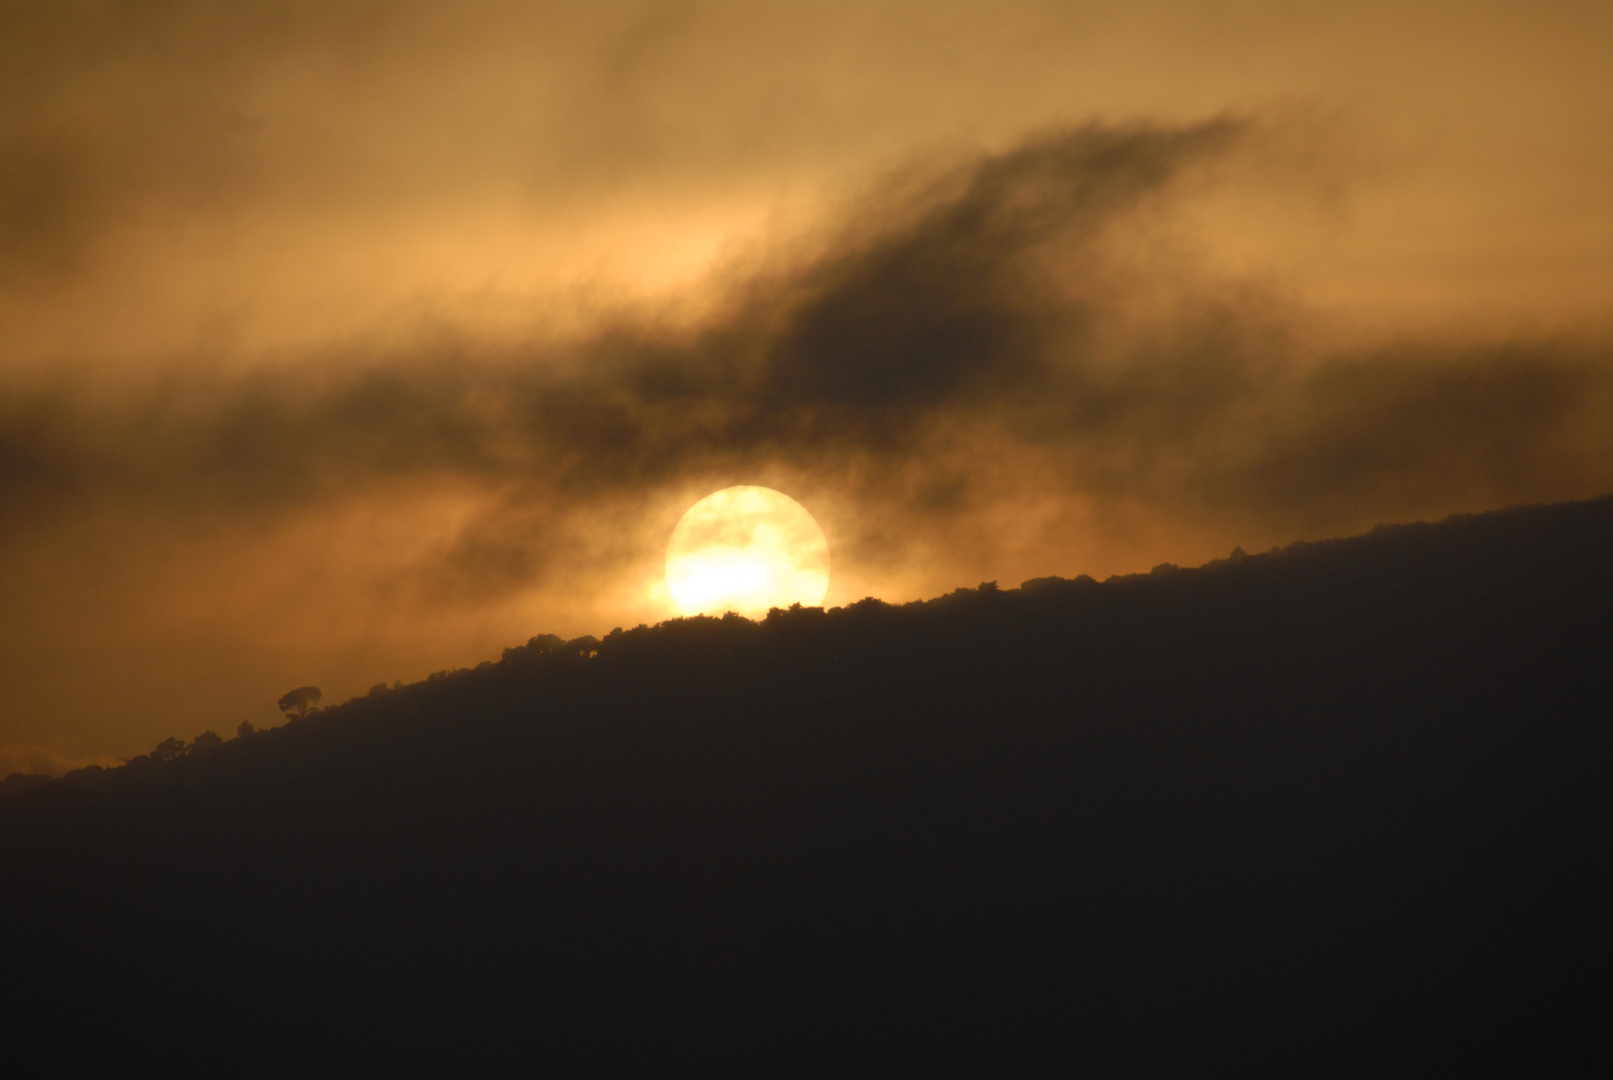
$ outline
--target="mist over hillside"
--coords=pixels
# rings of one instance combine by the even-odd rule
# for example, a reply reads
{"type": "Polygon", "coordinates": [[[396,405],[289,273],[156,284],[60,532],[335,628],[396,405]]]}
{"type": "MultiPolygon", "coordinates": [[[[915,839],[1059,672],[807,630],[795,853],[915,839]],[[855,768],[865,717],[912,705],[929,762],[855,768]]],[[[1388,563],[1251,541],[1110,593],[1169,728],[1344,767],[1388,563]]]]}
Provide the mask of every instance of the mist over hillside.
{"type": "Polygon", "coordinates": [[[1108,1062],[1189,1066],[1220,1057],[1254,1064],[1370,1067],[1527,1053],[1537,1064],[1601,1053],[1605,985],[1613,642],[1613,498],[1453,519],[1132,577],[987,584],[922,603],[776,611],[763,620],[693,618],[571,641],[541,636],[489,663],[322,709],[273,730],[166,746],[126,766],[37,783],[14,778],[0,802],[0,919],[10,1035],[48,1045],[56,1060],[147,1058],[228,1072],[711,1069],[776,1073],[846,1068],[922,1075],[958,1065],[1005,1075],[1108,1062]]]}

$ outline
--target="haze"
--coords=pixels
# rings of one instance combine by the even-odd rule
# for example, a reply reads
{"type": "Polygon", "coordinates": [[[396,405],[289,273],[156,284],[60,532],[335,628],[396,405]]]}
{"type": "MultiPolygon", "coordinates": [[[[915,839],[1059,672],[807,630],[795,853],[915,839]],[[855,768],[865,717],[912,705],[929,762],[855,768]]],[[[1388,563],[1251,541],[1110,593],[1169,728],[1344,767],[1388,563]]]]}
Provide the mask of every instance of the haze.
{"type": "Polygon", "coordinates": [[[162,738],[273,720],[279,694],[312,682],[331,700],[490,657],[536,633],[585,634],[671,617],[661,566],[672,525],[701,496],[736,483],[771,486],[802,502],[826,529],[836,568],[826,603],[913,599],[984,581],[1128,572],[1418,519],[1613,491],[1613,9],[1604,3],[682,4],[85,3],[0,4],[0,738],[0,775],[137,753],[162,738]]]}

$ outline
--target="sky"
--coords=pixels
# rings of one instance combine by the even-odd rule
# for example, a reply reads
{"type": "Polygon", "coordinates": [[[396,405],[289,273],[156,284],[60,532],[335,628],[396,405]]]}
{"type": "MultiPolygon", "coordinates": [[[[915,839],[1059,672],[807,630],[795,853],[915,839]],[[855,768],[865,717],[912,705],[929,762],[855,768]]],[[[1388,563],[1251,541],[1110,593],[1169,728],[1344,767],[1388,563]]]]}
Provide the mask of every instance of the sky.
{"type": "Polygon", "coordinates": [[[777,487],[813,512],[831,544],[831,606],[869,595],[904,602],[991,580],[1128,573],[1408,521],[1613,492],[1613,6],[1603,2],[1070,2],[520,3],[0,0],[0,771],[49,771],[141,753],[162,738],[275,723],[281,693],[312,683],[331,701],[490,658],[538,633],[593,634],[673,616],[662,573],[667,540],[681,513],[705,494],[737,483],[777,487]]]}

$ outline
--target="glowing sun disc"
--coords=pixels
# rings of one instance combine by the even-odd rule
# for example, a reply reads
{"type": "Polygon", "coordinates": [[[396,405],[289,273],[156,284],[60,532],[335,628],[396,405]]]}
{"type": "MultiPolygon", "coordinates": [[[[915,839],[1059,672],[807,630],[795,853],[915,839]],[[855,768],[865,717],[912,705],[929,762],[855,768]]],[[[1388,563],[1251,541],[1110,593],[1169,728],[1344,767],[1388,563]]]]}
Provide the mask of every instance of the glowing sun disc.
{"type": "Polygon", "coordinates": [[[751,616],[763,615],[769,608],[799,603],[808,606],[820,605],[828,589],[830,560],[827,540],[820,526],[807,510],[790,497],[764,486],[734,486],[709,495],[687,510],[672,533],[667,552],[666,581],[675,604],[684,615],[719,614],[729,611],[751,616]]]}

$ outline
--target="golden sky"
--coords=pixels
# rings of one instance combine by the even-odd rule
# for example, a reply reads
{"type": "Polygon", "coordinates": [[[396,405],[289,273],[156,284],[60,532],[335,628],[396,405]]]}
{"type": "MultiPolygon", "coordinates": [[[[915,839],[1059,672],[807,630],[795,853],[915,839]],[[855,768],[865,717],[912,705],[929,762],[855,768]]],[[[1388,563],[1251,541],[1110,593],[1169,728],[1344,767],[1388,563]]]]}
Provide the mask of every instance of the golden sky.
{"type": "Polygon", "coordinates": [[[871,594],[904,601],[987,580],[1127,572],[1407,520],[1613,491],[1613,4],[1588,2],[720,3],[0,2],[0,688],[0,773],[143,751],[160,738],[277,719],[275,698],[312,682],[331,700],[490,657],[536,633],[594,634],[672,615],[660,576],[667,535],[695,499],[732,483],[777,486],[813,511],[832,545],[831,605],[871,594]]]}

